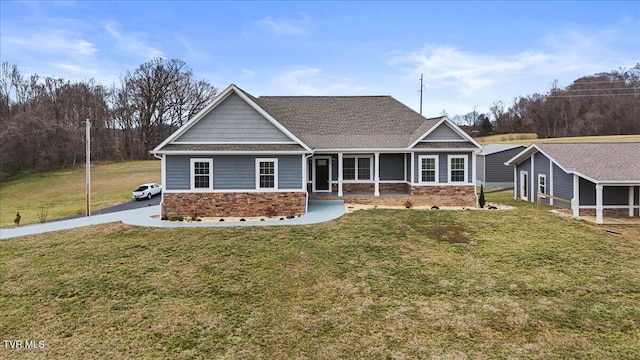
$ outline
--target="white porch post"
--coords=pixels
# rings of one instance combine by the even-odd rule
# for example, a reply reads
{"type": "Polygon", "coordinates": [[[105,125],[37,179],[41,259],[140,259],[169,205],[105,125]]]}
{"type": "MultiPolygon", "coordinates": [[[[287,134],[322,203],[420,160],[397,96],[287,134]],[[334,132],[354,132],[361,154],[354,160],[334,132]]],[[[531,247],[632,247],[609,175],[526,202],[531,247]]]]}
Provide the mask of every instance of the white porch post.
{"type": "Polygon", "coordinates": [[[529,201],[535,202],[537,199],[537,187],[535,183],[537,179],[536,178],[534,170],[534,155],[536,154],[532,154],[530,160],[530,165],[531,169],[529,178],[530,182],[530,190],[528,196],[529,194],[530,199],[529,201]]]}
{"type": "Polygon", "coordinates": [[[573,197],[571,202],[571,206],[573,213],[573,217],[579,217],[579,204],[580,206],[579,197],[579,179],[578,175],[574,175],[573,178],[573,197]]]}
{"type": "Polygon", "coordinates": [[[628,193],[629,213],[629,217],[633,217],[634,215],[634,186],[629,186],[628,189],[628,193]]]}
{"type": "Polygon", "coordinates": [[[553,163],[550,159],[549,161],[550,165],[549,174],[549,179],[547,179],[547,185],[550,197],[549,198],[549,204],[553,206],[554,204],[554,198],[553,200],[554,193],[553,186],[554,182],[553,169],[553,163]]]}
{"type": "Polygon", "coordinates": [[[415,177],[415,153],[413,152],[411,152],[410,161],[411,161],[410,168],[410,173],[411,179],[410,177],[409,182],[412,186],[413,185],[415,177]]]}
{"type": "Polygon", "coordinates": [[[517,165],[514,165],[513,170],[513,174],[514,192],[514,200],[517,200],[518,196],[518,189],[517,172],[517,165]]]}
{"type": "Polygon", "coordinates": [[[596,223],[598,224],[602,224],[603,222],[603,185],[600,184],[596,184],[596,223]]]}
{"type": "Polygon", "coordinates": [[[343,196],[343,153],[339,152],[341,153],[338,153],[338,196],[341,197],[343,196]]]}
{"type": "Polygon", "coordinates": [[[379,170],[379,159],[380,153],[374,153],[374,158],[375,162],[374,169],[374,196],[378,196],[380,195],[379,186],[380,181],[379,170]]]}

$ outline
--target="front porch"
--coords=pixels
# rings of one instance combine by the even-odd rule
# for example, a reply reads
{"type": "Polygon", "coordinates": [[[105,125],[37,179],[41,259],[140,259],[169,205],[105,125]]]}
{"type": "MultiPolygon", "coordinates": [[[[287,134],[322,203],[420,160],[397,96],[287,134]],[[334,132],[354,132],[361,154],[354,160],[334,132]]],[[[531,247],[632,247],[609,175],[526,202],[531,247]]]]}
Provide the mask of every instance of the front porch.
{"type": "Polygon", "coordinates": [[[433,193],[411,194],[405,191],[388,191],[380,192],[377,196],[372,192],[364,191],[346,192],[340,195],[336,192],[309,192],[309,200],[342,200],[346,203],[369,205],[392,206],[427,206],[448,207],[453,206],[476,207],[477,200],[474,192],[466,191],[457,194],[453,190],[447,194],[433,193]]]}

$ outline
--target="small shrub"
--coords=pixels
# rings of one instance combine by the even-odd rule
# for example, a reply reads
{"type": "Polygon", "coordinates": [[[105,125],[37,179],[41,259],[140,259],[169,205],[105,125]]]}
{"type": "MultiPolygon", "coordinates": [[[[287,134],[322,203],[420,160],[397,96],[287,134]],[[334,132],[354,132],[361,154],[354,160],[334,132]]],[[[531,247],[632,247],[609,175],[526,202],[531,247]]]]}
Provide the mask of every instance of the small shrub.
{"type": "Polygon", "coordinates": [[[173,217],[169,217],[169,221],[183,221],[184,219],[184,217],[182,216],[171,216],[173,217]]]}
{"type": "Polygon", "coordinates": [[[405,208],[409,209],[413,207],[413,204],[408,200],[404,202],[404,204],[405,208]]]}
{"type": "Polygon", "coordinates": [[[439,210],[440,208],[439,207],[434,205],[434,206],[431,207],[431,210],[439,210]]]}
{"type": "Polygon", "coordinates": [[[481,185],[480,191],[479,200],[478,200],[480,208],[484,208],[484,207],[486,203],[483,187],[483,185],[481,185]]]}
{"type": "Polygon", "coordinates": [[[42,206],[38,212],[37,211],[37,216],[40,223],[45,223],[48,215],[48,211],[43,207],[42,206]]]}
{"type": "Polygon", "coordinates": [[[270,218],[275,216],[276,212],[275,206],[273,204],[265,209],[265,215],[270,218]]]}
{"type": "Polygon", "coordinates": [[[198,221],[199,219],[198,220],[198,215],[197,211],[194,210],[192,213],[191,217],[191,221],[198,221]]]}
{"type": "Polygon", "coordinates": [[[20,222],[21,218],[21,216],[19,212],[17,212],[16,217],[14,221],[14,224],[17,226],[15,227],[19,227],[20,222]]]}

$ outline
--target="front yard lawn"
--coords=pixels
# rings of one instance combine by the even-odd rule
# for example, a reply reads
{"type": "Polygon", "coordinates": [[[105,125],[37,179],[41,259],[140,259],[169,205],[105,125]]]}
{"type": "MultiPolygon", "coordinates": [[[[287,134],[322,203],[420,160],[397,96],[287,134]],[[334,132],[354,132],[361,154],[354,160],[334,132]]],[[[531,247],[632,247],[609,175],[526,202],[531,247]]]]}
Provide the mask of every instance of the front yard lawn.
{"type": "MultiPolygon", "coordinates": [[[[617,227],[623,235],[610,234],[585,223],[564,219],[519,201],[517,211],[453,211],[361,210],[329,223],[311,226],[210,229],[147,229],[115,224],[9,240],[0,243],[0,340],[44,340],[44,349],[12,349],[0,343],[0,358],[144,359],[241,358],[276,359],[634,359],[640,358],[640,242],[635,228],[617,227]]],[[[514,204],[507,193],[488,194],[488,200],[514,204]]]]}

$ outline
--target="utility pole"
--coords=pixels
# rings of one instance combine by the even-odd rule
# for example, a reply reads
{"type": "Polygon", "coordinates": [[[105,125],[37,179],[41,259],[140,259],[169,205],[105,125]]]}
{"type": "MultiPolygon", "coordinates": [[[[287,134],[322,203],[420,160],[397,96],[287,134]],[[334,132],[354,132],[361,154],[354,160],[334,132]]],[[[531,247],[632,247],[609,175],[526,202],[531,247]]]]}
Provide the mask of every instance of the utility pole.
{"type": "Polygon", "coordinates": [[[421,74],[420,81],[420,91],[419,89],[420,97],[420,115],[422,115],[423,101],[423,91],[424,87],[423,82],[423,74],[421,74]]]}
{"type": "Polygon", "coordinates": [[[91,168],[90,161],[90,122],[88,119],[85,121],[86,127],[86,151],[85,149],[86,157],[85,165],[86,167],[86,215],[87,217],[91,216],[91,207],[90,209],[91,201],[90,197],[91,193],[91,189],[90,166],[91,168]]]}

